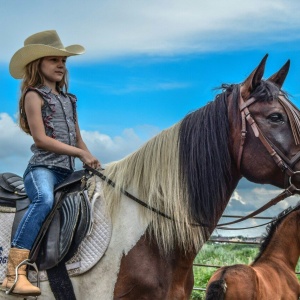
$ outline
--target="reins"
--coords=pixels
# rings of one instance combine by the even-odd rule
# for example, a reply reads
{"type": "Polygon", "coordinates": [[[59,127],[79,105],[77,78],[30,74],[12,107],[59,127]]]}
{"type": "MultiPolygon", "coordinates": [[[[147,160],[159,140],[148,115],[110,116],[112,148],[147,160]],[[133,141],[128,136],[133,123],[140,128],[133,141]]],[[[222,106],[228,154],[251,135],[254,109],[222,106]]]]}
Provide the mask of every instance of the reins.
{"type": "MultiPolygon", "coordinates": [[[[150,210],[168,219],[172,220],[174,219],[164,213],[153,207],[149,205],[143,201],[139,199],[130,193],[123,189],[121,189],[121,193],[123,194],[134,201],[150,210]]],[[[108,184],[112,186],[114,188],[116,187],[116,183],[114,182],[102,173],[99,171],[85,164],[84,163],[84,168],[92,173],[97,176],[108,184]]]]}
{"type": "MultiPolygon", "coordinates": [[[[276,204],[280,201],[294,194],[288,188],[286,190],[276,197],[271,200],[263,206],[257,210],[245,216],[234,221],[220,224],[216,225],[216,229],[217,228],[224,230],[230,230],[233,228],[227,228],[222,226],[235,224],[255,216],[260,213],[267,209],[271,206],[276,204]]],[[[146,208],[172,221],[176,221],[175,219],[169,216],[144,202],[125,190],[121,189],[121,193],[146,208]]],[[[109,178],[99,171],[87,165],[84,165],[84,168],[88,171],[97,176],[108,184],[115,188],[116,184],[109,178]]],[[[194,226],[211,227],[211,224],[192,223],[191,225],[194,226]]],[[[234,228],[234,230],[242,230],[247,228],[234,228]]],[[[271,222],[269,222],[264,224],[256,226],[255,227],[263,226],[271,222]]],[[[294,185],[290,185],[292,186],[294,187],[294,185]]]]}
{"type": "MultiPolygon", "coordinates": [[[[227,230],[232,230],[233,228],[226,228],[221,226],[223,226],[230,225],[244,221],[255,216],[281,201],[290,196],[292,196],[297,189],[294,185],[291,184],[291,185],[280,194],[274,198],[258,209],[251,213],[234,221],[220,224],[217,225],[216,228],[227,230]]],[[[241,230],[246,228],[234,228],[235,231],[236,230],[240,229],[241,230]]],[[[266,225],[268,223],[256,226],[257,227],[266,225]]]]}
{"type": "Polygon", "coordinates": [[[221,224],[218,226],[217,227],[218,229],[225,230],[244,230],[256,228],[268,225],[274,222],[284,218],[285,217],[294,211],[298,209],[299,209],[300,204],[297,204],[297,205],[285,214],[281,215],[283,216],[279,216],[276,218],[271,218],[271,220],[262,224],[254,226],[247,227],[241,228],[233,228],[219,227],[221,224]]]}

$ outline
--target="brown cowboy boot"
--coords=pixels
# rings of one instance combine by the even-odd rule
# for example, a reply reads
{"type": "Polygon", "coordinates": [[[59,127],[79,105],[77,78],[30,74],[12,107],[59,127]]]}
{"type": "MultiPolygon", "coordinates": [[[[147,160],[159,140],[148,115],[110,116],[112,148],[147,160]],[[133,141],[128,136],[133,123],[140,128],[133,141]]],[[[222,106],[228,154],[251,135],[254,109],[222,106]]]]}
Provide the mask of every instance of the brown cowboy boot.
{"type": "MultiPolygon", "coordinates": [[[[27,259],[28,259],[30,250],[25,249],[11,248],[9,254],[8,258],[7,271],[6,277],[2,283],[1,290],[8,291],[14,284],[16,276],[16,267],[22,262],[27,259]]],[[[41,294],[41,292],[39,288],[31,284],[28,280],[26,274],[26,269],[27,265],[23,265],[18,268],[18,279],[15,286],[11,292],[11,294],[26,296],[37,296],[41,294]]]]}

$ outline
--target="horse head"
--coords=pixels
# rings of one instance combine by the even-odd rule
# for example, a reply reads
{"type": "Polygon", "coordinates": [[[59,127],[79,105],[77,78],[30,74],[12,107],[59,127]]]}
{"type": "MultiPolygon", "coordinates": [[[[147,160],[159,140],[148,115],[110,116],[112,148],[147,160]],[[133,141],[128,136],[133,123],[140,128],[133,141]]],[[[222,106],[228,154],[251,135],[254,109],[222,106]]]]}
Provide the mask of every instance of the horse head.
{"type": "MultiPolygon", "coordinates": [[[[262,79],[264,72],[267,56],[267,54],[254,70],[240,86],[240,96],[238,104],[229,103],[229,112],[231,139],[233,146],[231,150],[232,156],[240,175],[245,177],[252,182],[272,184],[278,187],[285,188],[292,182],[296,187],[300,185],[300,177],[297,172],[300,170],[300,141],[299,137],[300,129],[300,112],[289,100],[286,93],[281,88],[289,71],[290,61],[288,60],[281,69],[266,80],[262,79]],[[237,120],[236,118],[238,109],[241,113],[237,120]]],[[[297,188],[294,192],[298,192],[297,188]]]]}

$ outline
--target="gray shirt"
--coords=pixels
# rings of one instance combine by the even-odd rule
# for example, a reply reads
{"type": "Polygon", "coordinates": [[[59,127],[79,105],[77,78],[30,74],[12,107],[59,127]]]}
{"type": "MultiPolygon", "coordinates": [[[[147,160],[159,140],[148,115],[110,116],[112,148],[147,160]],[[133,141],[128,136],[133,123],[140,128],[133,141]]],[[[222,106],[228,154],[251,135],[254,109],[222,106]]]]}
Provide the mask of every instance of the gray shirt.
{"type": "MultiPolygon", "coordinates": [[[[71,94],[65,94],[62,92],[58,95],[52,93],[50,88],[46,86],[41,86],[38,88],[28,88],[28,91],[35,91],[44,99],[44,104],[42,107],[42,114],[46,135],[59,141],[72,146],[76,146],[76,105],[77,97],[71,94]]],[[[30,147],[33,155],[28,163],[33,166],[54,166],[71,170],[74,170],[74,157],[58,154],[40,149],[34,144],[30,147]]]]}

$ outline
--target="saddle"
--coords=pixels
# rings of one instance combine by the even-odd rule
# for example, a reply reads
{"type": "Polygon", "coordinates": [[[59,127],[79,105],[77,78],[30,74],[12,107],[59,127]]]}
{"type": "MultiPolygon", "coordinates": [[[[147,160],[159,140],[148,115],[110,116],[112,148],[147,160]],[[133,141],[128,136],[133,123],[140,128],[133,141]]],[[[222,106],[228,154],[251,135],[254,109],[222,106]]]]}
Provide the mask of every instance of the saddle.
{"type": "MultiPolygon", "coordinates": [[[[73,173],[63,182],[55,188],[55,200],[53,208],[43,224],[34,244],[29,257],[32,262],[36,262],[39,270],[47,270],[53,268],[61,261],[72,257],[76,251],[79,245],[89,230],[91,222],[91,210],[86,188],[86,174],[84,169],[73,173]]],[[[13,237],[20,221],[30,205],[30,201],[26,194],[22,178],[16,174],[10,173],[4,173],[0,175],[0,206],[15,208],[16,211],[11,236],[13,237]]]]}

